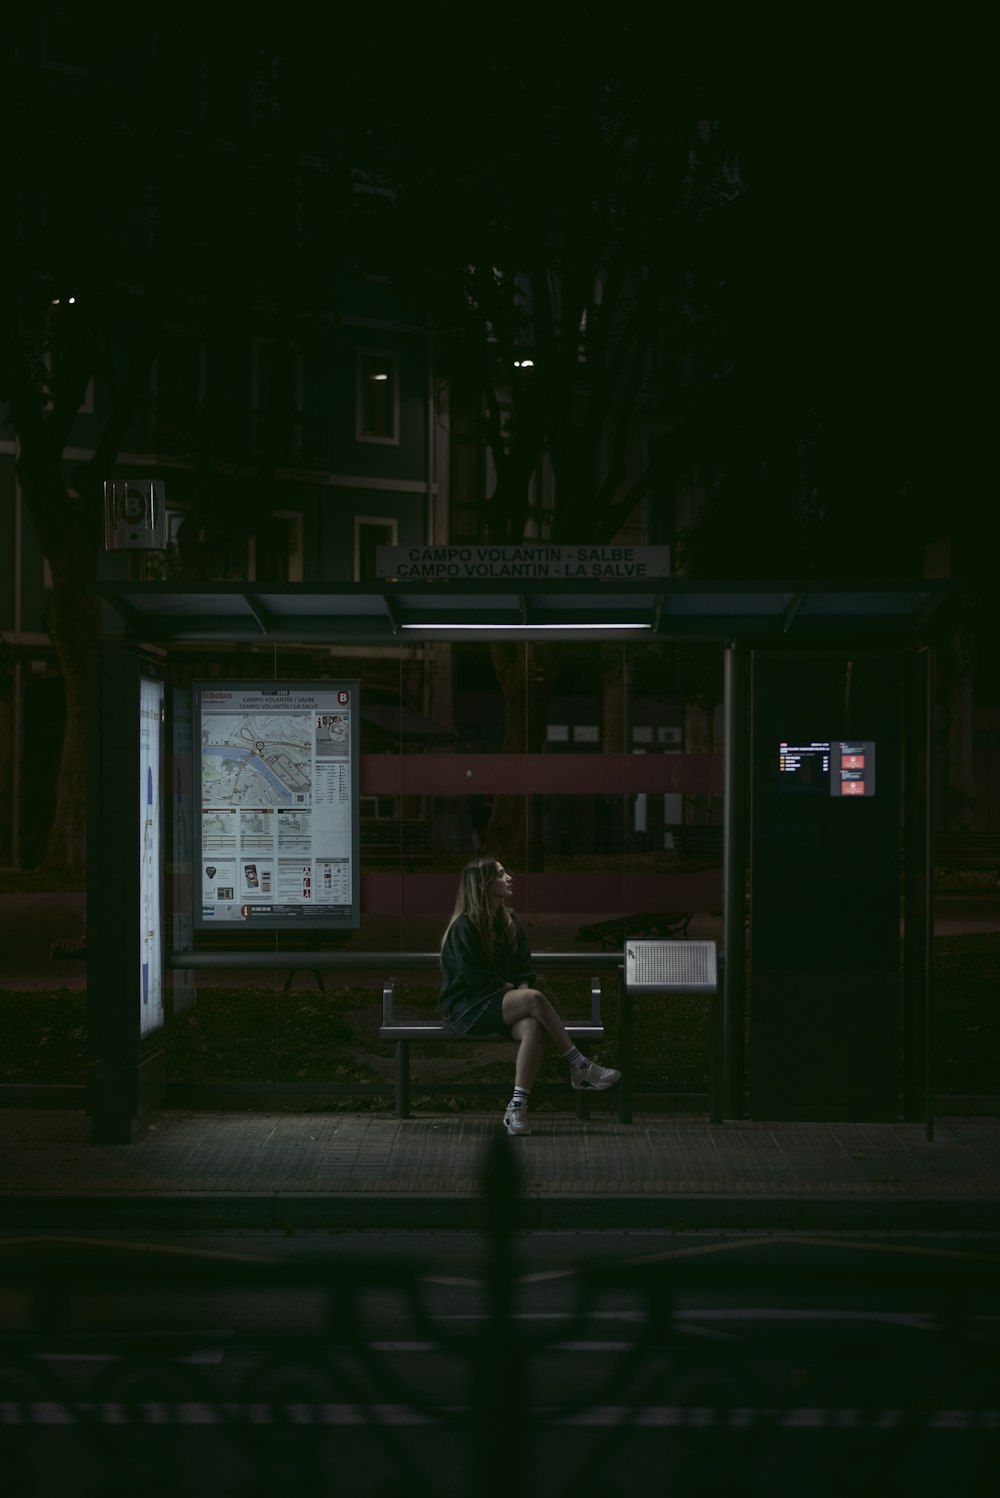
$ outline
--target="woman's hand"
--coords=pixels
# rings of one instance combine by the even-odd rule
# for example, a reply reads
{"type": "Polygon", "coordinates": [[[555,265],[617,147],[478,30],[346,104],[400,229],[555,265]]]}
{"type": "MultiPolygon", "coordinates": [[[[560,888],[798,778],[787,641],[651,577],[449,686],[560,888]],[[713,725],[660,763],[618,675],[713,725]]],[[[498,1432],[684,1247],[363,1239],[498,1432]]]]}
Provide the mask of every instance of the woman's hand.
{"type": "Polygon", "coordinates": [[[502,991],[505,995],[508,992],[513,991],[514,985],[509,982],[505,982],[502,991]]]}

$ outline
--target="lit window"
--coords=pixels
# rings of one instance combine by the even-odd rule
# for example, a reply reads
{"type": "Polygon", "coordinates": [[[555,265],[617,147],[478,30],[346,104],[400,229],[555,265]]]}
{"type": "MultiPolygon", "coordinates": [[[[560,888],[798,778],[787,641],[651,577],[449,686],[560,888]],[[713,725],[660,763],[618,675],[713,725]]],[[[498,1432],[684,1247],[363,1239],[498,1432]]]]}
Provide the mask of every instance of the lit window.
{"type": "Polygon", "coordinates": [[[395,355],[368,350],[359,350],[357,356],[356,438],[360,441],[399,444],[399,411],[398,360],[395,355]]]}

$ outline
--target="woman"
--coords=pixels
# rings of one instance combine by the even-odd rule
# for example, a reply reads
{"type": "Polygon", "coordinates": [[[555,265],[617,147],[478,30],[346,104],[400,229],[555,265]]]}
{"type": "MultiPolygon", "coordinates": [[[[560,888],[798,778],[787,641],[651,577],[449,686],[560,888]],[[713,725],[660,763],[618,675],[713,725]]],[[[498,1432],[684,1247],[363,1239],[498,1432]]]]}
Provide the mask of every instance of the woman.
{"type": "Polygon", "coordinates": [[[572,1086],[579,1090],[604,1090],[620,1079],[620,1071],[598,1065],[575,1047],[552,1004],[534,987],[529,947],[521,926],[507,906],[512,887],[511,877],[496,859],[485,855],[470,862],[462,872],[454,912],[441,942],[443,979],[440,1000],[446,1022],[456,1034],[501,1036],[518,1041],[513,1095],[504,1115],[504,1127],[509,1135],[529,1134],[528,1100],[542,1057],[543,1040],[547,1034],[559,1056],[570,1064],[572,1086]]]}

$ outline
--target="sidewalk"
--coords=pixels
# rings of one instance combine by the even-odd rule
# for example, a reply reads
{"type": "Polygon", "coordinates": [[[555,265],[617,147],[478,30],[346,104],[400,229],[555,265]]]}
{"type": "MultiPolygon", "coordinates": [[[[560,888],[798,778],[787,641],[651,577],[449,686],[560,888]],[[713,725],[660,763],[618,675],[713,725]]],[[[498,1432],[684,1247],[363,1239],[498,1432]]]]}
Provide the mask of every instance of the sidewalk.
{"type": "MultiPolygon", "coordinates": [[[[495,1115],[427,1115],[404,1121],[374,1115],[165,1111],[153,1117],[135,1144],[101,1148],[91,1143],[89,1119],[79,1110],[0,1108],[0,1229],[321,1229],[474,1227],[479,1223],[482,1161],[500,1122],[495,1115]]],[[[624,1125],[608,1114],[581,1124],[570,1113],[538,1112],[531,1137],[511,1141],[521,1168],[522,1228],[574,1229],[659,1227],[841,1230],[1000,1231],[1000,1119],[978,1117],[938,1119],[930,1143],[923,1125],[735,1122],[713,1127],[702,1120],[648,1114],[624,1125]]]]}

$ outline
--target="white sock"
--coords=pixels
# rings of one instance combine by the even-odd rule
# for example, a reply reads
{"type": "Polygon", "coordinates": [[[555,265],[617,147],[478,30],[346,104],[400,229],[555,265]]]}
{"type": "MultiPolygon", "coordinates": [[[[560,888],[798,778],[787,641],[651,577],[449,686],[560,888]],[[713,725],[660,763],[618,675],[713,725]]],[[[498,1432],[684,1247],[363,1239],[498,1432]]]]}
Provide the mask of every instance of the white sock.
{"type": "Polygon", "coordinates": [[[516,1086],[514,1088],[510,1106],[517,1107],[527,1107],[529,1096],[529,1090],[516,1086]]]}
{"type": "Polygon", "coordinates": [[[581,1069],[587,1067],[590,1063],[588,1058],[573,1044],[568,1051],[562,1054],[561,1058],[567,1061],[573,1069],[581,1069]]]}

